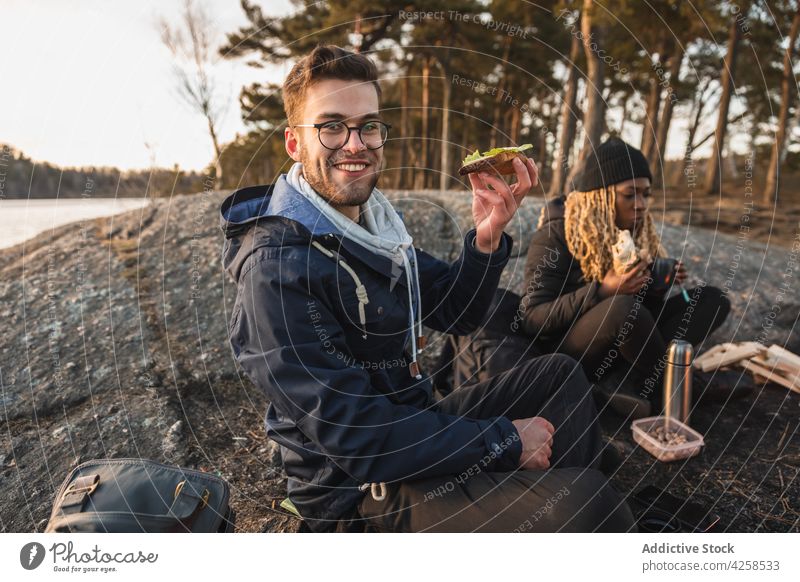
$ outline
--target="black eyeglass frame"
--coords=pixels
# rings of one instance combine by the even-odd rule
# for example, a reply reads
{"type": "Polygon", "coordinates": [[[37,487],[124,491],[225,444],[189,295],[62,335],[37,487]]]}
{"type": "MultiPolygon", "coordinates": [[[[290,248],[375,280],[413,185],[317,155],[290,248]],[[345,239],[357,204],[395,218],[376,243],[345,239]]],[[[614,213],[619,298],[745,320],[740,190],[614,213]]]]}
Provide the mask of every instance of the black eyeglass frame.
{"type": "Polygon", "coordinates": [[[324,126],[335,123],[344,123],[341,121],[332,120],[313,124],[300,124],[292,126],[292,128],[305,127],[317,129],[317,134],[320,144],[327,149],[334,151],[343,148],[349,141],[352,129],[358,132],[359,139],[365,147],[370,150],[376,150],[383,147],[388,139],[388,133],[392,126],[382,121],[368,121],[359,126],[349,126],[345,125],[347,132],[346,138],[341,146],[334,148],[329,147],[323,143],[321,136],[321,130],[324,126]],[[382,125],[386,128],[386,136],[378,147],[369,147],[364,140],[361,132],[364,126],[370,123],[376,123],[382,125]]]}

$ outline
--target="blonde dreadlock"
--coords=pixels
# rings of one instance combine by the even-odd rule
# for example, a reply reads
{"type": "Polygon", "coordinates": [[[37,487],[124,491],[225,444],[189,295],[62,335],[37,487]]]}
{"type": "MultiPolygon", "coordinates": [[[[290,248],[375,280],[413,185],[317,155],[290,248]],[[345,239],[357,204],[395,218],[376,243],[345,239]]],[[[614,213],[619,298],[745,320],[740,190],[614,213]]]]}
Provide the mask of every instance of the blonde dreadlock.
{"type": "MultiPolygon", "coordinates": [[[[615,187],[611,186],[586,192],[571,192],[567,197],[565,205],[565,232],[567,245],[570,251],[579,262],[586,281],[601,281],[609,270],[613,268],[612,246],[616,242],[619,231],[615,223],[616,213],[615,207],[616,197],[615,187]]],[[[666,255],[650,213],[646,211],[642,227],[634,241],[638,250],[644,249],[653,258],[666,255]]]]}

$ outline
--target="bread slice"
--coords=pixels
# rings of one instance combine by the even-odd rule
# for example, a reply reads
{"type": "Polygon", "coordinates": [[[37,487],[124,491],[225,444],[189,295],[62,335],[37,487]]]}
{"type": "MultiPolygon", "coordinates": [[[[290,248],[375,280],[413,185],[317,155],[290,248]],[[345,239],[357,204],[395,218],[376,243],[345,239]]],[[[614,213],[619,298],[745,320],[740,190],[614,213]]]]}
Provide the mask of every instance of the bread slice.
{"type": "Polygon", "coordinates": [[[502,175],[511,175],[515,173],[513,162],[514,158],[518,157],[522,158],[526,157],[524,151],[533,148],[532,144],[525,144],[518,147],[507,147],[495,148],[484,153],[477,151],[465,158],[459,171],[460,176],[466,175],[470,173],[484,171],[494,171],[502,175]]]}

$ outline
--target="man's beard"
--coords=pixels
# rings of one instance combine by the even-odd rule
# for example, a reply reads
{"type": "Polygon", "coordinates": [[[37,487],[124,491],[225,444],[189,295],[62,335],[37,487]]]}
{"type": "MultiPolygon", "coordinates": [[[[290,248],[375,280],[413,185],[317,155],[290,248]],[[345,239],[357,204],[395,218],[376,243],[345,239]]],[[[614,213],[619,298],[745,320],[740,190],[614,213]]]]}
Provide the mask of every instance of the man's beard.
{"type": "MultiPolygon", "coordinates": [[[[325,168],[321,168],[309,159],[305,148],[300,148],[300,161],[303,166],[303,176],[312,188],[330,204],[335,207],[353,206],[358,207],[365,203],[369,198],[378,180],[378,172],[374,171],[364,177],[353,181],[344,188],[338,187],[331,177],[331,173],[335,171],[330,159],[324,160],[325,168]]],[[[371,160],[370,169],[375,168],[377,164],[371,160]]]]}

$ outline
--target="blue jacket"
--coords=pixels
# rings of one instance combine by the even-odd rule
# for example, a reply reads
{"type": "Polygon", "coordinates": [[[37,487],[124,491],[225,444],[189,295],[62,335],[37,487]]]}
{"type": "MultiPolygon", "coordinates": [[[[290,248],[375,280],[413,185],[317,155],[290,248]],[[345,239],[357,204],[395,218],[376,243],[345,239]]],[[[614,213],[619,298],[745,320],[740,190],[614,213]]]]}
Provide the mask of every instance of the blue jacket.
{"type": "MultiPolygon", "coordinates": [[[[263,391],[270,403],[265,420],[268,436],[280,445],[291,500],[313,531],[331,531],[339,519],[349,516],[366,493],[358,488],[365,483],[392,482],[458,474],[491,455],[487,470],[512,471],[518,464],[522,447],[511,421],[503,417],[479,420],[437,413],[428,375],[417,381],[408,370],[408,292],[402,268],[341,235],[335,226],[281,176],[275,185],[247,187],[231,194],[221,206],[221,226],[225,234],[224,267],[237,284],[237,294],[228,328],[233,352],[247,376],[263,391]],[[365,327],[361,327],[355,274],[366,292],[365,327]],[[330,250],[327,254],[311,243],[315,241],[330,250]],[[512,443],[501,451],[500,443],[512,443]]],[[[429,328],[459,335],[471,333],[485,316],[511,252],[512,238],[504,233],[499,250],[489,256],[474,249],[475,230],[466,233],[462,255],[449,265],[417,249],[423,323],[429,328]]]]}

